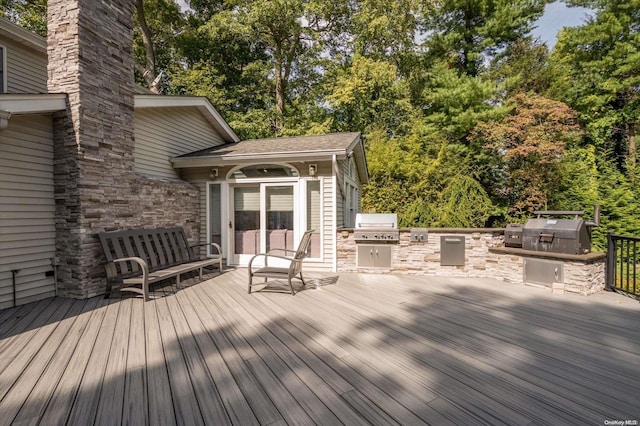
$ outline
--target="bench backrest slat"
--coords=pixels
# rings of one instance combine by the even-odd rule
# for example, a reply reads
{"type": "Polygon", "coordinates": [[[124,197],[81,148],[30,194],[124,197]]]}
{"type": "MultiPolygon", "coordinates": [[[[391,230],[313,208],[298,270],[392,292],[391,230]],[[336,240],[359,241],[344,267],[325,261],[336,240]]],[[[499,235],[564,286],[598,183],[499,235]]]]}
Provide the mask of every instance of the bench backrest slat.
{"type": "Polygon", "coordinates": [[[168,259],[165,252],[164,248],[160,239],[160,233],[156,231],[151,234],[152,243],[153,243],[156,248],[157,255],[159,256],[159,263],[164,265],[168,264],[168,259]]]}
{"type": "Polygon", "coordinates": [[[145,233],[141,235],[142,242],[144,243],[145,253],[147,257],[150,270],[156,270],[159,266],[159,259],[157,251],[153,246],[149,237],[149,233],[145,233]]]}
{"type": "MultiPolygon", "coordinates": [[[[151,271],[195,260],[194,254],[189,245],[184,229],[177,227],[172,228],[150,229],[138,229],[100,233],[99,238],[106,258],[108,262],[118,258],[139,257],[146,261],[151,271]]],[[[115,265],[118,274],[124,277],[140,274],[140,268],[136,262],[122,262],[115,265]]]]}

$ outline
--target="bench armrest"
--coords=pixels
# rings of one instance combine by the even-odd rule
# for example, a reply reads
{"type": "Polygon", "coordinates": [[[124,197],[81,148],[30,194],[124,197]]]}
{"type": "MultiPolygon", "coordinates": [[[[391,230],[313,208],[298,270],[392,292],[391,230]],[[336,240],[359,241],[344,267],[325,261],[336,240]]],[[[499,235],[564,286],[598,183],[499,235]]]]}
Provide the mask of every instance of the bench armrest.
{"type": "MultiPolygon", "coordinates": [[[[221,255],[222,252],[221,247],[219,244],[212,242],[210,243],[208,243],[198,244],[190,246],[190,248],[200,247],[204,246],[208,246],[210,245],[214,248],[215,248],[217,252],[217,255],[221,255]]],[[[212,253],[212,254],[216,254],[216,253],[212,253]]]]}
{"type": "Polygon", "coordinates": [[[107,276],[110,280],[114,278],[118,275],[115,269],[115,263],[120,263],[130,261],[136,262],[140,267],[142,271],[143,275],[143,280],[144,278],[146,282],[146,277],[148,276],[149,270],[147,263],[145,260],[139,257],[128,257],[122,258],[115,259],[105,265],[107,276]]]}

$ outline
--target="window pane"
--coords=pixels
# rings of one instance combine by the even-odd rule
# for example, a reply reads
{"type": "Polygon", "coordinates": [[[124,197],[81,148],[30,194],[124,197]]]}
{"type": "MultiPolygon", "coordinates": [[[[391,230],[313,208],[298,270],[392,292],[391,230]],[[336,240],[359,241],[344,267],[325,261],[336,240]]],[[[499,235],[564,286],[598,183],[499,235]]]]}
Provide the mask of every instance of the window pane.
{"type": "Polygon", "coordinates": [[[280,165],[264,164],[266,165],[258,165],[250,166],[237,170],[232,173],[232,178],[236,179],[251,178],[278,177],[297,177],[298,175],[295,169],[280,165]]]}
{"type": "Polygon", "coordinates": [[[312,230],[316,231],[312,234],[309,257],[314,258],[320,258],[321,256],[320,250],[321,230],[321,222],[320,224],[321,210],[320,181],[307,181],[306,208],[307,212],[306,225],[308,230],[312,230]]]}
{"type": "Polygon", "coordinates": [[[266,232],[267,238],[266,245],[267,250],[278,249],[295,250],[293,242],[294,231],[293,220],[294,203],[293,200],[293,186],[267,186],[265,189],[266,196],[267,226],[266,232]]]}

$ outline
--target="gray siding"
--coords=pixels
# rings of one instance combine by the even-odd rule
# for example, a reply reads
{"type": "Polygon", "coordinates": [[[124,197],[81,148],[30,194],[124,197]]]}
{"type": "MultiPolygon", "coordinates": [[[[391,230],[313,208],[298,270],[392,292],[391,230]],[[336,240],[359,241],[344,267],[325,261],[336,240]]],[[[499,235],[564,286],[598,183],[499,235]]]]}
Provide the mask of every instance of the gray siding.
{"type": "Polygon", "coordinates": [[[20,117],[11,117],[8,129],[0,133],[0,309],[11,307],[13,303],[13,287],[11,270],[19,269],[17,276],[17,305],[53,296],[55,292],[54,278],[45,274],[52,271],[51,260],[55,255],[55,212],[53,174],[53,152],[52,121],[50,116],[40,116],[20,117]]]}
{"type": "Polygon", "coordinates": [[[153,108],[135,109],[135,171],[141,175],[173,178],[180,178],[170,164],[169,158],[196,151],[224,143],[224,141],[196,107],[182,108],[153,108]]]}
{"type": "Polygon", "coordinates": [[[6,50],[7,93],[47,93],[47,57],[45,52],[40,52],[31,49],[7,39],[0,39],[0,45],[4,46],[6,50]]]}

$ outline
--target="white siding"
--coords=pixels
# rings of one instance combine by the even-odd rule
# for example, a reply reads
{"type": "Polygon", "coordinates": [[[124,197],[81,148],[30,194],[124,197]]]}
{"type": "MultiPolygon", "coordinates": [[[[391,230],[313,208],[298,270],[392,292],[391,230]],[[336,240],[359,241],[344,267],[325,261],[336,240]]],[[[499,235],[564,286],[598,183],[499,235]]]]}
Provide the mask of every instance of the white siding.
{"type": "Polygon", "coordinates": [[[37,116],[23,117],[15,116],[10,119],[8,129],[0,133],[0,309],[13,306],[13,295],[12,270],[20,269],[16,277],[17,289],[17,305],[53,296],[55,292],[54,278],[45,274],[52,271],[51,260],[55,255],[55,212],[53,174],[53,150],[52,121],[50,116],[37,116]]]}
{"type": "Polygon", "coordinates": [[[47,93],[47,58],[46,53],[33,50],[7,39],[0,39],[0,45],[4,46],[6,50],[6,57],[7,61],[5,71],[7,74],[7,93],[47,93]]]}
{"type": "Polygon", "coordinates": [[[196,107],[182,108],[153,108],[135,109],[135,169],[137,173],[150,176],[173,178],[179,178],[177,171],[173,169],[169,161],[170,158],[218,145],[225,142],[196,107]]]}
{"type": "Polygon", "coordinates": [[[335,231],[333,228],[333,208],[334,204],[333,195],[333,183],[331,177],[327,177],[323,179],[323,243],[324,253],[323,251],[324,259],[323,266],[329,270],[332,268],[334,259],[334,250],[333,250],[335,235],[335,231]]]}

